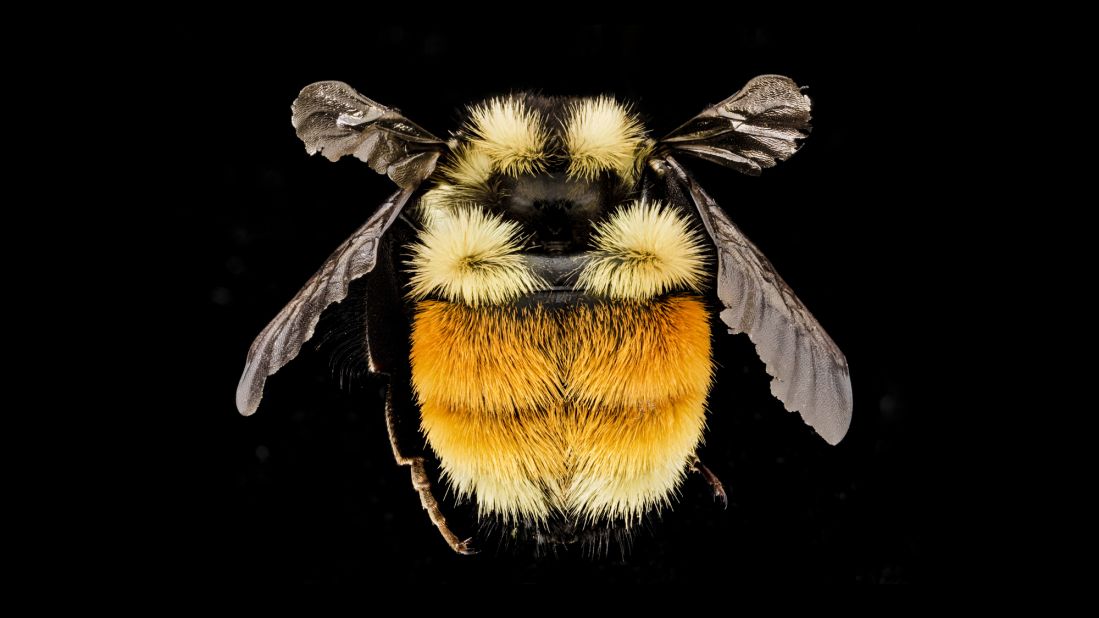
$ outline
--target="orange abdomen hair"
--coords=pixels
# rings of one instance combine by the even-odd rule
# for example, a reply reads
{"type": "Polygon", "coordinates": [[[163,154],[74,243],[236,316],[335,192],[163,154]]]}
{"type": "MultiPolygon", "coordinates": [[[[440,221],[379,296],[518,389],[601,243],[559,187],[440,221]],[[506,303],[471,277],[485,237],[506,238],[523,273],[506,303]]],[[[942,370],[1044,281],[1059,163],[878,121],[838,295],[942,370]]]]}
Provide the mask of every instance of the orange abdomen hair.
{"type": "Polygon", "coordinates": [[[600,304],[522,308],[501,306],[473,309],[463,305],[437,301],[418,302],[413,323],[411,364],[413,385],[421,408],[422,431],[440,460],[446,479],[459,496],[475,498],[482,516],[496,516],[507,522],[544,524],[557,517],[582,526],[606,521],[636,522],[645,512],[669,502],[685,474],[688,460],[701,441],[705,422],[705,402],[712,379],[710,317],[699,297],[683,295],[637,304],[600,304]]]}

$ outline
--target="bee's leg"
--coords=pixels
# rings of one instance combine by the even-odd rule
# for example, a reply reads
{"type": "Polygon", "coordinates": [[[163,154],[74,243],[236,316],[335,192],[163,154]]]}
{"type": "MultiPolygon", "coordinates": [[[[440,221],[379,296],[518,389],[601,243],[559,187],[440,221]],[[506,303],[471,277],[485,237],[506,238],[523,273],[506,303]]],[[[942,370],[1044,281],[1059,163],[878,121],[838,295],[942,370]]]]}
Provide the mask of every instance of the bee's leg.
{"type": "Polygon", "coordinates": [[[720,501],[725,509],[728,506],[727,496],[723,485],[719,478],[701,462],[697,454],[692,454],[687,463],[692,471],[697,472],[709,483],[713,491],[715,501],[720,501]]]}
{"type": "Polygon", "coordinates": [[[423,457],[407,457],[401,453],[398,443],[396,427],[392,402],[392,389],[387,387],[386,400],[386,422],[390,440],[396,462],[400,465],[410,467],[413,488],[418,492],[423,509],[427,511],[430,519],[453,550],[460,554],[471,555],[478,552],[470,546],[472,539],[460,540],[450,529],[436,499],[433,494],[431,481],[425,469],[423,457]]]}

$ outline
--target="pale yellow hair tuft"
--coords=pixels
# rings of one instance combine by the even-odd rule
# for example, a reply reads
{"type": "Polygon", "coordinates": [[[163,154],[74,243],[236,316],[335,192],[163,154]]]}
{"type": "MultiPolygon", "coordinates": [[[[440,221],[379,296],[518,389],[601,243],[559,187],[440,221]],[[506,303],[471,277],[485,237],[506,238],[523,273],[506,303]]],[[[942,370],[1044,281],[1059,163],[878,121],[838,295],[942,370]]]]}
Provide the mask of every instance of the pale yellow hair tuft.
{"type": "Polygon", "coordinates": [[[425,222],[426,226],[412,246],[412,255],[409,264],[412,275],[410,298],[423,299],[436,292],[446,300],[474,306],[501,304],[539,289],[545,285],[527,266],[521,254],[522,246],[518,223],[504,221],[498,216],[487,214],[477,207],[450,210],[435,210],[425,222]]]}
{"type": "Polygon", "coordinates": [[[639,149],[645,138],[645,131],[638,119],[625,107],[608,96],[580,100],[572,107],[566,124],[565,141],[570,158],[569,176],[590,181],[606,170],[616,172],[624,179],[631,178],[636,170],[635,163],[639,149]]]}
{"type": "Polygon", "coordinates": [[[487,157],[490,162],[494,162],[498,171],[513,176],[535,173],[544,171],[549,134],[539,113],[528,108],[522,100],[511,97],[493,98],[471,109],[467,129],[472,137],[470,141],[475,151],[487,157]]]}
{"type": "Polygon", "coordinates": [[[470,188],[487,188],[494,170],[493,158],[483,149],[468,145],[465,145],[456,150],[442,167],[443,174],[455,184],[470,188]]]}
{"type": "Polygon", "coordinates": [[[638,201],[619,209],[607,221],[596,224],[593,236],[594,255],[581,271],[578,282],[579,286],[594,294],[618,300],[644,301],[678,288],[699,290],[705,278],[705,245],[702,238],[677,211],[658,202],[644,202],[638,201]]]}
{"type": "Polygon", "coordinates": [[[451,206],[461,194],[461,188],[448,183],[443,182],[423,193],[418,202],[417,209],[419,221],[426,226],[430,226],[440,217],[449,215],[451,206]]]}

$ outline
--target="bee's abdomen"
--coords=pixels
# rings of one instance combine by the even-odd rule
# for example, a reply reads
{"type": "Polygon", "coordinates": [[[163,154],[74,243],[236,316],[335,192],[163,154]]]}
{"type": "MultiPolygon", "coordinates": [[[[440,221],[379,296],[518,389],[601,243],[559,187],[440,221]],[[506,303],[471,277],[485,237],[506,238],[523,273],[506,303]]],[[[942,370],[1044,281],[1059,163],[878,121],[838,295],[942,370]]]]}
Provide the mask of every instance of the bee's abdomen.
{"type": "Polygon", "coordinates": [[[498,307],[475,309],[456,304],[425,300],[417,306],[412,339],[412,376],[421,409],[422,428],[441,463],[446,477],[459,496],[475,498],[481,514],[513,523],[533,524],[552,536],[555,530],[582,530],[612,522],[630,525],[652,509],[668,502],[684,475],[687,461],[702,437],[705,401],[712,375],[709,316],[700,299],[692,296],[676,296],[641,304],[600,304],[565,307],[498,307]]]}

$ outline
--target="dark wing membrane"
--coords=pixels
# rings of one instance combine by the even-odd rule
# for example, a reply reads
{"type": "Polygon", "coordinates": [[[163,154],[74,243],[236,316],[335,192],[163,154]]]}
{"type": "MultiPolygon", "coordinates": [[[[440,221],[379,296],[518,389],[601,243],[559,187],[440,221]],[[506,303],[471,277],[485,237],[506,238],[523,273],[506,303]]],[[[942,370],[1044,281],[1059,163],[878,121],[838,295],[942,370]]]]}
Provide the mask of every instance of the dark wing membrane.
{"type": "Polygon", "coordinates": [[[431,174],[445,143],[410,121],[394,109],[388,108],[361,95],[348,85],[338,81],[326,81],[312,84],[304,88],[292,105],[292,123],[310,154],[321,154],[333,162],[346,155],[352,155],[365,162],[378,173],[387,175],[402,188],[414,187],[431,174]]]}
{"type": "Polygon", "coordinates": [[[744,88],[724,101],[708,108],[660,141],[663,146],[674,151],[680,151],[753,175],[758,175],[762,169],[774,166],[776,161],[788,159],[798,148],[796,140],[804,138],[809,128],[811,101],[790,78],[777,75],[763,75],[752,79],[744,88]]]}
{"type": "Polygon", "coordinates": [[[772,379],[771,392],[791,411],[797,411],[829,444],[836,444],[845,436],[851,421],[853,401],[848,366],[844,355],[809,311],[778,274],[770,262],[724,213],[715,202],[673,158],[667,157],[668,172],[695,204],[705,227],[715,243],[718,253],[717,296],[726,308],[719,315],[732,333],[747,333],[772,379]]]}
{"type": "Polygon", "coordinates": [[[402,189],[388,199],[369,220],[354,233],[340,248],[336,250],[298,293],[261,332],[250,348],[236,394],[236,403],[240,414],[250,415],[258,409],[266,379],[296,357],[304,343],[312,337],[320,316],[327,307],[344,299],[347,295],[350,282],[372,271],[377,261],[377,252],[381,237],[400,213],[415,189],[402,189]]]}

